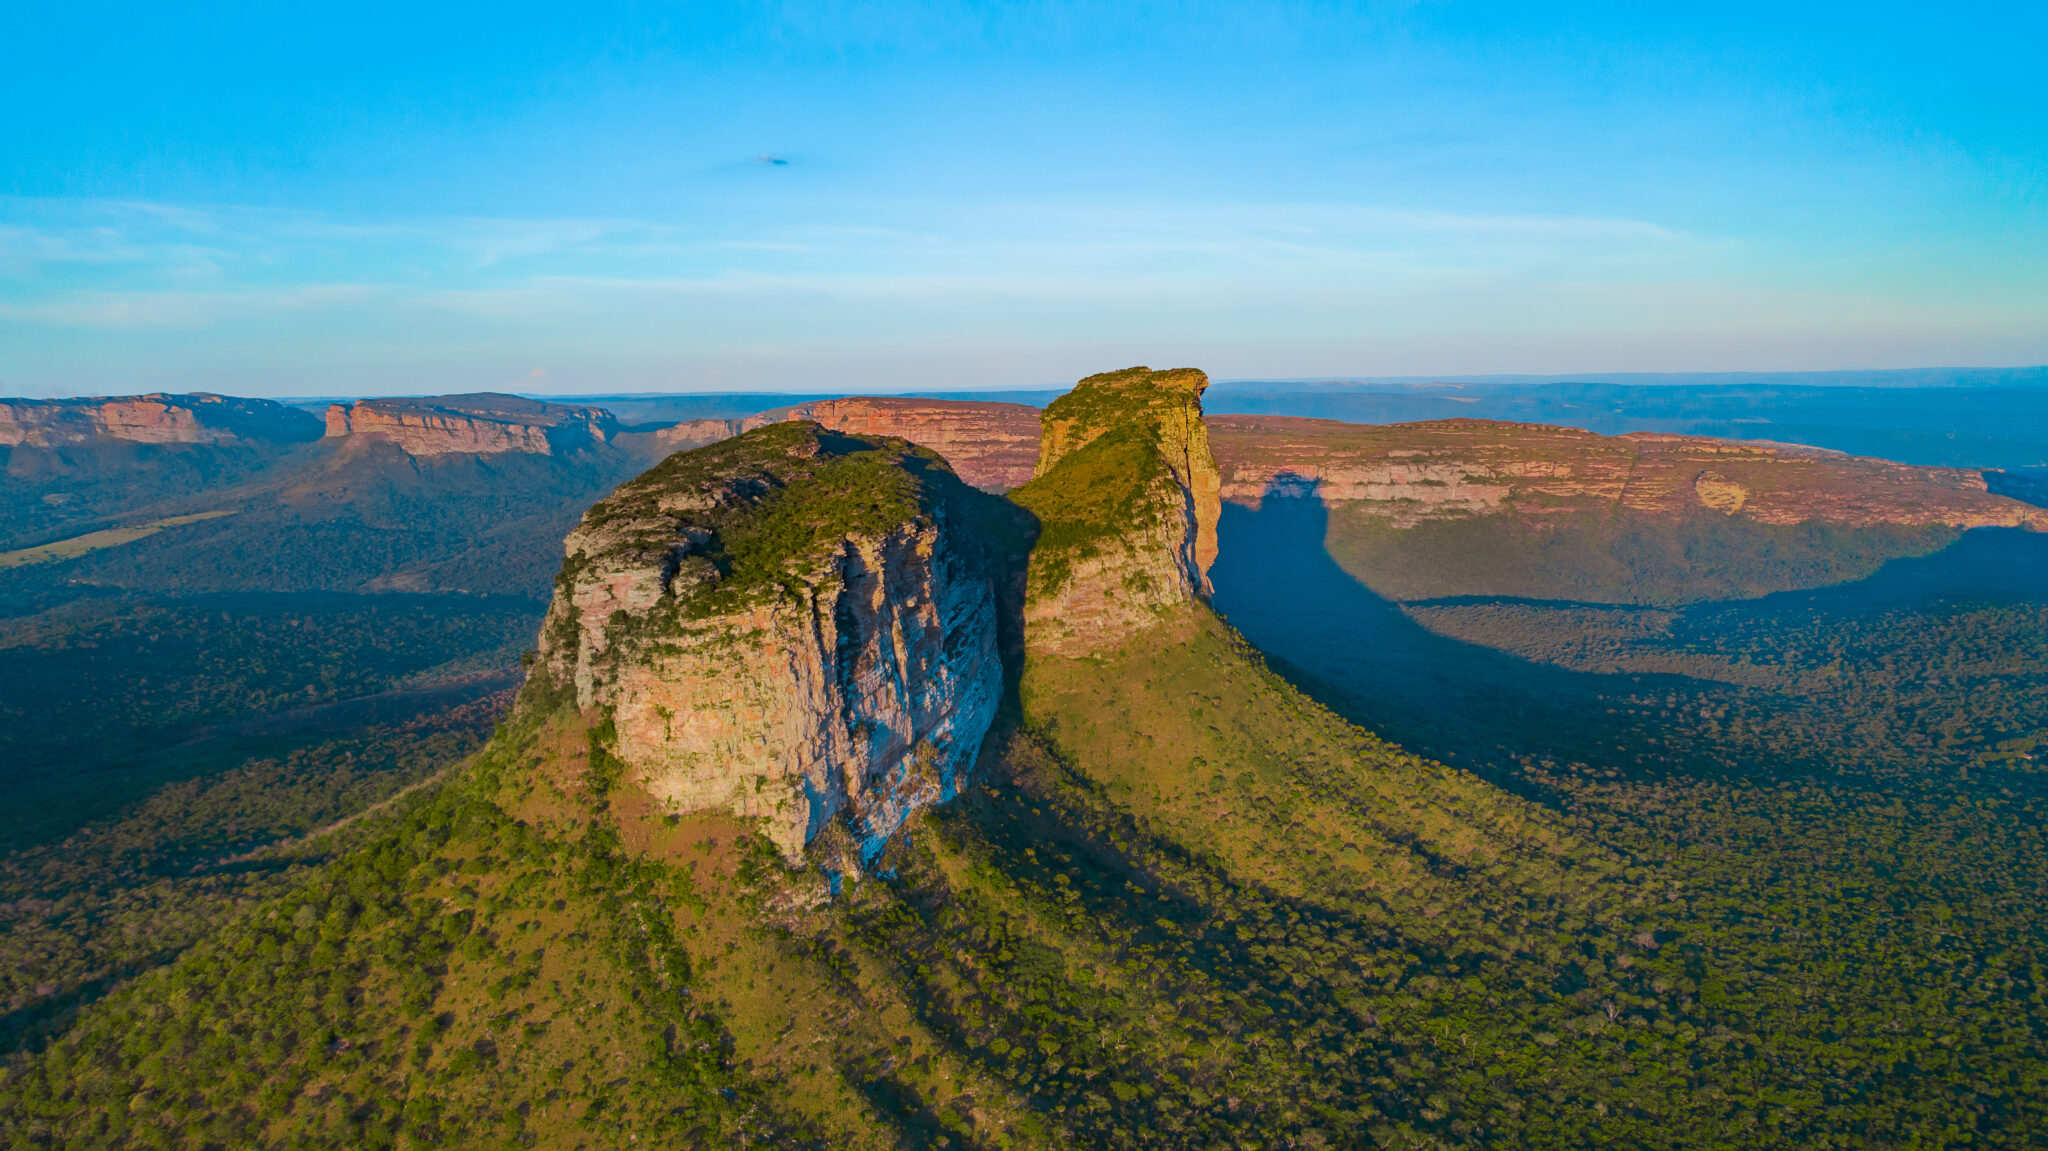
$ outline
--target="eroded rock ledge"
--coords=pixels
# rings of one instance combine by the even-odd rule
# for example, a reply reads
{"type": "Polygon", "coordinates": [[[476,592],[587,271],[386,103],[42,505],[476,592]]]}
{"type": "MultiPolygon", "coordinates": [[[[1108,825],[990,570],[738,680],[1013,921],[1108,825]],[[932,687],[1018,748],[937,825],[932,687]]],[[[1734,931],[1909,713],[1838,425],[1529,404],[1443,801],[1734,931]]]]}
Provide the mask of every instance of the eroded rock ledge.
{"type": "Polygon", "coordinates": [[[584,707],[610,711],[619,754],[638,783],[673,811],[719,809],[763,819],[768,836],[791,858],[822,834],[846,835],[869,857],[913,810],[954,796],[994,716],[1002,690],[996,586],[1001,562],[973,520],[990,498],[968,489],[935,453],[897,439],[840,435],[811,422],[781,423],[669,458],[593,507],[565,543],[566,560],[542,635],[537,669],[584,707]]]}
{"type": "Polygon", "coordinates": [[[59,448],[114,442],[145,444],[234,444],[248,442],[292,443],[318,438],[318,423],[305,412],[272,401],[222,396],[208,393],[178,394],[155,393],[141,396],[52,400],[0,400],[0,446],[59,448]]]}
{"type": "Polygon", "coordinates": [[[1295,417],[1228,415],[1210,419],[1224,478],[1223,498],[1256,508],[1267,495],[1307,496],[1406,528],[1436,520],[1507,514],[1545,523],[1612,508],[1672,519],[1706,511],[1780,526],[1820,521],[1854,527],[1881,525],[2018,526],[2048,527],[2048,513],[1989,491],[1983,473],[1951,468],[1910,465],[1794,445],[1645,433],[1609,436],[1564,427],[1465,419],[1390,425],[1364,425],[1295,417]]]}
{"type": "Polygon", "coordinates": [[[352,405],[330,404],[326,414],[326,438],[339,441],[346,450],[377,442],[392,443],[415,457],[460,453],[487,454],[518,452],[547,455],[608,442],[618,428],[610,413],[604,409],[550,404],[507,395],[484,393],[467,395],[359,400],[352,405]]]}

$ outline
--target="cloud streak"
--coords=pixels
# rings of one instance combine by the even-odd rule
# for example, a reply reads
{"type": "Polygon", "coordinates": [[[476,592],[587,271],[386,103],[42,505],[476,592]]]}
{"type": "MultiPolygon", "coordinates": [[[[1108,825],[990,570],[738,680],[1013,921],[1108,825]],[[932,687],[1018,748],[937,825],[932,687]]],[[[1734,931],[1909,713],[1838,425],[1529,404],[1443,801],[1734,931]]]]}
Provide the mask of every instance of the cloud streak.
{"type": "Polygon", "coordinates": [[[898,386],[958,383],[965,349],[984,348],[998,383],[1045,383],[1042,364],[1086,363],[1085,356],[1205,362],[1241,374],[1754,367],[1751,348],[1789,347],[1803,330],[1824,347],[1869,347],[1864,364],[1969,340],[2023,358],[2048,358],[2039,296],[1957,298],[1900,281],[1844,280],[1729,239],[1627,218],[1429,211],[1306,202],[1168,204],[1128,201],[994,204],[926,212],[913,220],[847,207],[839,221],[703,225],[625,218],[440,218],[393,221],[265,209],[60,201],[10,202],[0,247],[0,390],[119,390],[126,382],[195,386],[237,363],[263,363],[267,391],[313,392],[367,379],[511,379],[543,361],[561,386],[613,387],[625,378],[775,383],[841,357],[872,360],[898,386]],[[1661,360],[1636,359],[1661,340],[1680,354],[1661,360]]]}

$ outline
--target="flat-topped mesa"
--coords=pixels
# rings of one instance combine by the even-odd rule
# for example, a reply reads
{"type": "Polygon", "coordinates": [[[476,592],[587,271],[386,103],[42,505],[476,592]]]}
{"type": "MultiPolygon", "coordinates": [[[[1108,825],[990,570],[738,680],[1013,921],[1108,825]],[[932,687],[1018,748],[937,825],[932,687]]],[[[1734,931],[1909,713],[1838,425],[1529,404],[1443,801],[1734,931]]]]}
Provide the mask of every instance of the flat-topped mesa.
{"type": "Polygon", "coordinates": [[[508,395],[484,393],[448,396],[363,399],[351,405],[331,404],[326,413],[326,438],[340,440],[344,448],[357,449],[373,443],[391,443],[415,457],[457,453],[480,454],[519,452],[550,455],[608,442],[618,429],[610,412],[600,408],[550,404],[508,395]]]}
{"type": "Polygon", "coordinates": [[[301,410],[267,400],[228,397],[206,393],[152,395],[54,400],[0,400],[0,446],[59,448],[118,442],[145,444],[235,444],[251,442],[292,443],[318,438],[318,421],[301,410]]]}
{"type": "Polygon", "coordinates": [[[1982,472],[1905,464],[1792,445],[1648,433],[1606,436],[1571,428],[1469,419],[1372,426],[1292,417],[1226,415],[1210,419],[1228,500],[1256,507],[1266,495],[1317,495],[1324,504],[1407,528],[1434,520],[1509,514],[1541,524],[1607,508],[1670,519],[1702,514],[1736,515],[1769,526],[1820,522],[1849,526],[2048,526],[2048,511],[1992,493],[1982,472]]]}
{"type": "Polygon", "coordinates": [[[1032,481],[1011,494],[1013,499],[1039,516],[1040,535],[1031,556],[1024,616],[1028,649],[1035,653],[1080,656],[1111,649],[1132,633],[1157,621],[1164,611],[1210,593],[1207,572],[1217,553],[1220,477],[1210,450],[1199,401],[1208,377],[1194,368],[1159,371],[1140,367],[1088,377],[1044,410],[1040,458],[1032,481]]]}
{"type": "Polygon", "coordinates": [[[809,421],[774,425],[667,459],[591,508],[565,542],[566,561],[543,630],[535,673],[573,690],[579,707],[606,709],[614,722],[619,756],[640,786],[672,811],[716,809],[763,820],[768,836],[792,859],[838,820],[868,859],[913,810],[953,797],[996,713],[1003,675],[997,642],[996,556],[985,547],[968,501],[989,499],[968,489],[934,453],[898,439],[844,436],[809,421]]]}
{"type": "Polygon", "coordinates": [[[1039,411],[1025,404],[981,401],[952,401],[905,397],[852,397],[805,404],[749,418],[744,426],[755,427],[776,420],[809,419],[838,431],[859,435],[879,435],[903,438],[938,451],[963,480],[980,489],[1000,494],[1020,486],[1032,478],[1038,461],[1041,428],[1039,411]]]}
{"type": "Polygon", "coordinates": [[[688,419],[653,432],[655,441],[661,448],[669,452],[693,449],[729,439],[743,430],[740,420],[712,418],[688,419]]]}

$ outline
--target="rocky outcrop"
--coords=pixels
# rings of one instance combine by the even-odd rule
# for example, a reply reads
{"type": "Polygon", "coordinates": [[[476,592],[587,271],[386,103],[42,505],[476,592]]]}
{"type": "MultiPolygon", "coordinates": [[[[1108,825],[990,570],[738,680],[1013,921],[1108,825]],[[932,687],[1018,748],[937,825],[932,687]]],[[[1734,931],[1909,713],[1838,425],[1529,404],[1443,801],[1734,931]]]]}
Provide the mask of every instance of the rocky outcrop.
{"type": "Polygon", "coordinates": [[[1509,513],[1542,523],[1605,508],[1675,518],[1704,511],[1778,525],[1820,521],[1850,526],[2048,526],[2048,512],[1992,493],[1980,472],[1902,464],[1791,445],[1642,433],[1610,437],[1568,428],[1466,419],[1391,425],[1366,425],[1276,416],[1218,416],[1209,420],[1228,500],[1255,507],[1268,495],[1315,494],[1327,505],[1408,527],[1432,520],[1509,513]]]}
{"type": "Polygon", "coordinates": [[[142,396],[53,400],[0,400],[0,446],[59,448],[118,442],[142,444],[194,444],[293,443],[318,438],[318,421],[301,410],[268,400],[235,398],[205,393],[181,394],[156,393],[142,396]]]}
{"type": "Polygon", "coordinates": [[[1157,372],[1141,367],[1089,377],[1043,411],[1041,452],[1034,479],[1012,495],[1040,518],[1041,534],[1031,557],[1024,617],[1028,649],[1033,653],[1078,656],[1109,650],[1174,607],[1210,593],[1207,572],[1217,553],[1220,477],[1210,449],[1199,402],[1208,378],[1192,368],[1157,372]]]}
{"type": "Polygon", "coordinates": [[[591,508],[565,542],[566,562],[543,631],[537,671],[613,718],[619,755],[640,786],[673,811],[716,809],[761,819],[770,838],[791,858],[821,835],[847,835],[868,858],[914,809],[951,798],[977,753],[1001,695],[995,559],[972,522],[971,493],[933,453],[897,439],[840,435],[811,422],[781,423],[668,459],[591,508]]]}
{"type": "Polygon", "coordinates": [[[480,455],[513,452],[549,455],[608,442],[618,429],[610,413],[601,408],[557,405],[507,395],[481,394],[414,398],[364,399],[351,405],[333,404],[326,411],[326,438],[339,441],[344,449],[359,448],[375,443],[390,443],[416,457],[460,453],[480,455]]]}

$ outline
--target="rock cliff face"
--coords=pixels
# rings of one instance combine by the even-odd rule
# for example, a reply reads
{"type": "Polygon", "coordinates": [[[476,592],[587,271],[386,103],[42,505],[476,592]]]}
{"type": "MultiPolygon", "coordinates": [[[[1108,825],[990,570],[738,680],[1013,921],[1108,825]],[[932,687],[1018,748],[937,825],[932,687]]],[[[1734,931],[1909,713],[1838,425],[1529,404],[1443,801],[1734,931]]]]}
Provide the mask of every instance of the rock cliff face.
{"type": "Polygon", "coordinates": [[[724,419],[695,419],[682,421],[654,432],[655,441],[668,452],[687,450],[719,442],[739,434],[743,429],[741,421],[724,419]]]}
{"type": "Polygon", "coordinates": [[[1880,525],[2019,526],[2048,527],[2048,511],[1990,493],[1980,472],[1902,464],[1789,445],[1640,433],[1610,437],[1568,428],[1462,419],[1398,425],[1367,425],[1275,416],[1218,416],[1210,419],[1226,499],[1255,508],[1267,494],[1316,494],[1325,504],[1410,527],[1430,520],[1509,513],[1542,522],[1605,507],[1673,518],[1706,511],[1780,526],[1818,521],[1857,527],[1880,525]]]}
{"type": "Polygon", "coordinates": [[[776,424],[665,461],[591,508],[565,543],[566,560],[543,632],[538,669],[588,707],[610,711],[620,756],[640,785],[674,811],[719,809],[763,819],[768,835],[791,858],[820,836],[852,842],[866,858],[917,808],[951,798],[978,751],[1002,693],[994,558],[971,521],[971,493],[934,453],[893,438],[842,436],[809,421],[776,424]]]}
{"type": "Polygon", "coordinates": [[[199,393],[179,395],[160,393],[128,397],[52,400],[0,400],[0,446],[58,448],[116,442],[147,444],[237,444],[251,442],[299,442],[317,438],[318,425],[312,416],[276,402],[199,393]]]}
{"type": "Polygon", "coordinates": [[[907,439],[939,452],[965,482],[984,490],[999,493],[1014,489],[1031,479],[1039,457],[1040,412],[1026,405],[996,402],[948,401],[895,397],[858,397],[807,404],[750,418],[746,426],[759,426],[773,419],[812,419],[828,428],[857,435],[880,435],[907,439]]]}
{"type": "Polygon", "coordinates": [[[1143,367],[1089,377],[1044,410],[1040,458],[1032,481],[1013,493],[1014,500],[1039,516],[1042,531],[1031,558],[1024,616],[1028,648],[1033,652],[1075,657],[1110,649],[1172,607],[1209,593],[1208,570],[1217,553],[1220,478],[1209,445],[1199,402],[1208,378],[1193,368],[1155,372],[1143,367]]]}
{"type": "Polygon", "coordinates": [[[326,413],[326,438],[340,440],[345,450],[377,442],[392,443],[414,456],[519,452],[547,455],[608,442],[618,428],[610,413],[602,409],[549,404],[512,396],[486,393],[454,396],[360,400],[352,405],[331,404],[326,413]]]}
{"type": "Polygon", "coordinates": [[[779,422],[810,420],[832,430],[858,435],[876,435],[905,439],[936,450],[965,482],[983,490],[1000,494],[1030,480],[1039,456],[1040,422],[1038,411],[1026,405],[998,402],[946,401],[897,397],[852,397],[772,410],[739,420],[700,419],[684,421],[655,433],[656,441],[670,450],[683,450],[716,442],[737,434],[779,422]]]}

